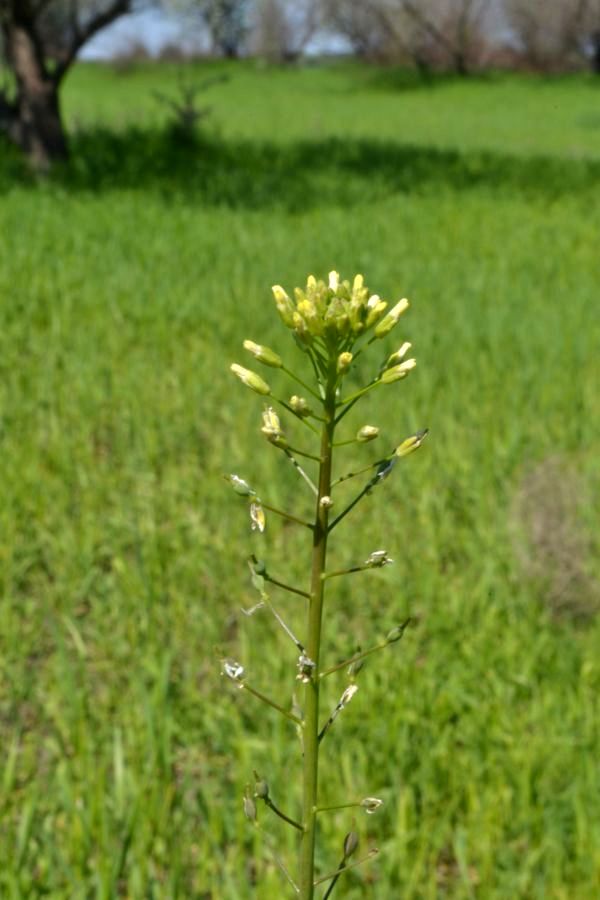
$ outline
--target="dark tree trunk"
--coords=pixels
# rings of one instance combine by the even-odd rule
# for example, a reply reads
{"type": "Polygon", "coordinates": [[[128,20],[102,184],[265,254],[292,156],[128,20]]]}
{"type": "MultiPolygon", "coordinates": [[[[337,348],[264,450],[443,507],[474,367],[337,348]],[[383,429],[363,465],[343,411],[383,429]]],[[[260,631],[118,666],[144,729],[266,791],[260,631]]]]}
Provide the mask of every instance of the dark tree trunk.
{"type": "Polygon", "coordinates": [[[592,53],[591,60],[592,70],[596,75],[600,75],[600,31],[596,31],[592,36],[591,40],[592,46],[592,53]]]}
{"type": "Polygon", "coordinates": [[[35,40],[35,36],[24,24],[12,23],[5,31],[6,53],[16,81],[16,96],[10,103],[4,101],[2,107],[4,114],[2,118],[7,134],[26,154],[35,167],[42,170],[48,169],[52,163],[67,157],[68,148],[60,111],[58,78],[47,72],[44,61],[35,40]]]}

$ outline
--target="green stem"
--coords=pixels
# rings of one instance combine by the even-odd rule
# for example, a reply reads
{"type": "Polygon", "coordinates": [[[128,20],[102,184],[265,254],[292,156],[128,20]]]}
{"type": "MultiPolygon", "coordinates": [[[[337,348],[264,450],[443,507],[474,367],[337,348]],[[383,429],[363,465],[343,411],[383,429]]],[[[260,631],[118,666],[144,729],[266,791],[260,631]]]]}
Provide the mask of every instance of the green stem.
{"type": "Polygon", "coordinates": [[[271,512],[297,524],[302,525],[311,529],[314,528],[312,524],[295,516],[266,503],[261,500],[260,505],[265,509],[271,512]]]}
{"type": "Polygon", "coordinates": [[[303,830],[303,826],[288,816],[280,810],[278,808],[268,796],[265,800],[266,805],[280,818],[288,824],[298,830],[302,832],[303,830]]]}
{"type": "Polygon", "coordinates": [[[328,505],[321,502],[322,497],[330,497],[333,448],[333,437],[335,429],[335,390],[337,377],[333,361],[329,369],[324,401],[325,422],[322,428],[318,491],[313,538],[311,583],[308,619],[307,655],[315,664],[314,675],[306,686],[305,697],[302,822],[304,830],[301,840],[300,853],[300,900],[314,900],[314,855],[316,834],[319,746],[319,666],[324,588],[323,574],[325,570],[328,532],[328,505]]]}
{"type": "Polygon", "coordinates": [[[302,590],[286,584],[274,578],[267,574],[262,577],[268,582],[278,587],[287,591],[298,595],[309,599],[311,595],[307,592],[302,590]]]}
{"type": "Polygon", "coordinates": [[[336,672],[345,667],[349,666],[358,661],[388,646],[390,642],[386,638],[386,640],[362,652],[360,652],[338,664],[322,671],[319,676],[321,678],[325,677],[336,672]]]}
{"type": "Polygon", "coordinates": [[[321,399],[318,393],[310,386],[298,376],[290,370],[285,366],[283,366],[282,369],[288,376],[302,386],[306,390],[315,398],[320,401],[321,399]]]}
{"type": "Polygon", "coordinates": [[[238,684],[239,688],[247,691],[254,696],[280,713],[285,717],[292,721],[297,725],[302,725],[302,720],[257,690],[244,681],[240,681],[238,684]]]}

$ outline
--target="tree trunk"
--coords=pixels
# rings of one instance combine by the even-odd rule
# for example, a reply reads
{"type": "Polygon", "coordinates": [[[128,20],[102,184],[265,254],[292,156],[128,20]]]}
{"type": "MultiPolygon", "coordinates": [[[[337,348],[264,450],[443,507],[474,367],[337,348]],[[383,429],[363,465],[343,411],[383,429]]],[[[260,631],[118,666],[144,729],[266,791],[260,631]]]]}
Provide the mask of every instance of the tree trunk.
{"type": "Polygon", "coordinates": [[[7,53],[16,81],[16,97],[10,105],[11,112],[9,124],[6,130],[9,136],[26,154],[36,169],[47,170],[53,162],[67,158],[67,143],[60,112],[58,80],[48,73],[40,49],[36,44],[35,35],[27,28],[26,24],[14,23],[7,30],[5,36],[7,53]]]}
{"type": "Polygon", "coordinates": [[[596,75],[600,75],[600,31],[596,31],[592,36],[591,43],[592,41],[592,56],[591,58],[592,70],[596,75]]]}

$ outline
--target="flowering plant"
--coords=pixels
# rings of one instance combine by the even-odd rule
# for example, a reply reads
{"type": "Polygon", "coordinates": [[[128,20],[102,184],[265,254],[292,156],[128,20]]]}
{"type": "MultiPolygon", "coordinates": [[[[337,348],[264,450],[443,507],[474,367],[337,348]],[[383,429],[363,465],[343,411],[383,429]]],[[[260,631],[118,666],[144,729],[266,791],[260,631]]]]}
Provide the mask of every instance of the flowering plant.
{"type": "Polygon", "coordinates": [[[338,716],[359,690],[355,679],[365,657],[400,640],[408,623],[408,619],[390,630],[386,638],[340,663],[325,666],[322,661],[323,608],[326,584],[333,578],[392,564],[386,550],[373,550],[363,562],[335,572],[326,568],[328,542],[333,531],[364,497],[376,489],[391,473],[396,464],[419,448],[428,432],[424,429],[406,438],[383,457],[355,471],[334,478],[333,462],[335,449],[349,443],[366,443],[378,438],[379,428],[369,424],[363,425],[351,440],[335,441],[336,430],[347,413],[370,392],[406,378],[416,365],[415,358],[406,358],[411,346],[406,340],[392,353],[387,352],[370,380],[355,392],[343,390],[348,373],[355,368],[361,355],[388,336],[410,304],[403,298],[389,310],[387,302],[369,291],[359,273],[351,284],[332,271],[327,282],[309,276],[305,289],[296,288],[293,300],[279,284],[272,289],[279,316],[305,355],[312,374],[312,386],[288,367],[276,351],[247,339],[243,346],[260,364],[279,370],[303,390],[287,399],[276,395],[268,382],[252,370],[233,363],[231,370],[243,384],[269,401],[262,414],[262,432],[269,443],[285,454],[314,497],[314,516],[310,522],[270,504],[238,474],[226,476],[235,492],[247,501],[252,530],[264,532],[268,512],[309,529],[312,537],[310,580],[307,589],[289,585],[270,575],[265,562],[252,556],[249,561],[252,582],[261,599],[249,612],[266,607],[294,644],[297,652],[297,678],[303,686],[303,699],[287,708],[256,689],[247,679],[244,666],[232,659],[222,660],[222,670],[236,685],[293,722],[301,736],[303,794],[301,814],[295,819],[275,806],[267,782],[256,773],[254,787],[248,787],[243,801],[247,818],[259,828],[257,803],[263,803],[299,833],[298,875],[294,877],[278,855],[275,860],[300,900],[313,900],[316,885],[326,885],[324,899],[329,897],[341,875],[378,853],[375,848],[353,863],[348,860],[358,849],[359,837],[352,827],[343,841],[341,862],[329,874],[315,874],[315,844],[318,815],[328,810],[358,807],[370,814],[376,811],[383,801],[373,797],[328,807],[319,806],[318,782],[320,745],[338,716]],[[298,639],[269,599],[267,584],[303,597],[306,603],[306,626],[302,640],[298,639]],[[327,719],[321,723],[319,699],[321,680],[345,668],[350,680],[327,719]],[[277,405],[320,440],[316,452],[292,447],[273,404],[277,405]],[[334,495],[341,482],[365,475],[361,490],[339,511],[335,510],[334,495]],[[317,470],[315,478],[305,469],[311,464],[317,470]]]}

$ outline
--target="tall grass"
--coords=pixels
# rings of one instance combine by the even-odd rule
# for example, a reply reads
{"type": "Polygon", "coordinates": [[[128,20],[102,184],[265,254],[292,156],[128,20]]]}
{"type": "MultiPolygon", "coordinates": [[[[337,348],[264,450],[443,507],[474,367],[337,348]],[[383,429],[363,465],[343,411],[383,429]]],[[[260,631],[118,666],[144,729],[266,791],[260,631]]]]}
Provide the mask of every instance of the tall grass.
{"type": "MultiPolygon", "coordinates": [[[[287,756],[279,725],[232,698],[218,677],[217,650],[244,657],[259,679],[285,676],[279,635],[274,631],[257,647],[243,616],[230,613],[253,595],[240,593],[246,519],[233,513],[221,472],[242,470],[259,484],[271,479],[273,460],[250,453],[243,436],[257,426],[251,408],[231,387],[227,370],[245,336],[274,340],[268,285],[300,283],[306,271],[366,271],[384,295],[407,294],[418,314],[419,367],[397,407],[374,398],[372,422],[384,426],[383,442],[427,424],[433,440],[367,512],[371,544],[400,547],[395,568],[378,573],[376,589],[354,583],[332,611],[341,635],[326,651],[333,663],[407,613],[418,621],[396,653],[364,670],[364,696],[348,708],[340,764],[327,785],[332,797],[364,791],[387,799],[371,835],[383,851],[376,870],[347,876],[346,898],[596,898],[600,874],[598,719],[600,627],[593,617],[585,624],[554,616],[542,585],[523,569],[514,526],[514,501],[538,463],[559,459],[550,470],[578,476],[572,511],[587,538],[581,566],[596,587],[599,425],[597,280],[598,188],[594,161],[569,161],[567,147],[583,140],[560,103],[568,94],[575,110],[587,108],[591,87],[583,82],[438,85],[433,92],[384,89],[362,70],[244,73],[215,91],[216,120],[238,95],[239,128],[182,151],[142,121],[133,151],[130,132],[110,134],[117,105],[110,73],[84,68],[75,71],[66,99],[71,120],[88,113],[87,88],[106,106],[94,142],[85,131],[76,136],[73,166],[44,185],[31,184],[4,152],[0,217],[0,431],[3,471],[0,502],[2,613],[0,620],[0,894],[9,897],[201,897],[225,900],[281,897],[281,882],[246,828],[240,801],[250,770],[285,772],[287,756]],[[536,98],[561,107],[560,141],[535,128],[533,162],[513,130],[536,98]],[[512,103],[494,108],[495,134],[484,139],[465,123],[499,89],[511,91],[512,103]],[[299,134],[299,125],[272,124],[285,96],[289,108],[312,109],[322,131],[299,134]],[[352,139],[340,139],[339,127],[352,119],[387,139],[381,144],[357,127],[352,139]],[[410,128],[384,114],[410,100],[410,128]],[[443,107],[434,144],[423,122],[443,107]],[[470,93],[472,110],[452,105],[457,91],[470,93]],[[172,153],[179,153],[184,168],[173,172],[172,153]]],[[[269,536],[270,556],[284,556],[292,574],[302,553],[297,532],[269,536]]],[[[282,502],[294,501],[295,478],[283,468],[274,480],[282,502]]],[[[147,96],[147,71],[121,82],[131,96],[147,96]]],[[[272,790],[293,805],[297,779],[291,771],[272,790]]],[[[348,557],[362,550],[365,536],[342,524],[348,557]]],[[[333,816],[323,835],[335,852],[342,823],[333,816]]],[[[582,156],[597,157],[594,129],[587,130],[582,156]]]]}

